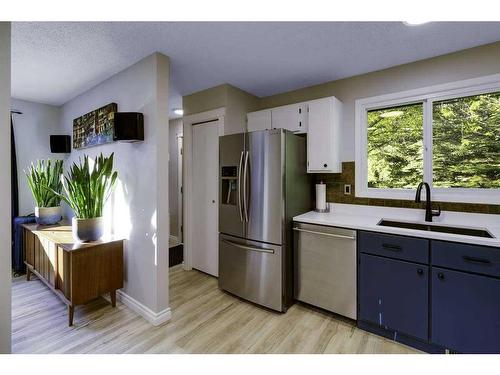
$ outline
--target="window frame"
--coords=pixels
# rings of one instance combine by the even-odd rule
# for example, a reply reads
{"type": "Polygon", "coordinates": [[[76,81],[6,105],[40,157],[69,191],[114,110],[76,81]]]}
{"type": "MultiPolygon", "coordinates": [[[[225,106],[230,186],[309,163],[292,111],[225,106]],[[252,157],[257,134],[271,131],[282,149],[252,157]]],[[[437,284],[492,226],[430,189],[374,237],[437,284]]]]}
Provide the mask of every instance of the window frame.
{"type": "Polygon", "coordinates": [[[430,184],[433,201],[469,203],[500,204],[500,189],[462,188],[433,188],[432,144],[433,124],[432,118],[433,114],[433,102],[496,92],[500,92],[500,74],[494,75],[432,86],[412,90],[365,98],[355,100],[355,193],[357,197],[372,198],[413,200],[415,196],[415,189],[387,188],[368,188],[368,173],[367,162],[368,158],[367,145],[367,111],[376,110],[401,105],[423,103],[423,173],[424,181],[430,184]]]}

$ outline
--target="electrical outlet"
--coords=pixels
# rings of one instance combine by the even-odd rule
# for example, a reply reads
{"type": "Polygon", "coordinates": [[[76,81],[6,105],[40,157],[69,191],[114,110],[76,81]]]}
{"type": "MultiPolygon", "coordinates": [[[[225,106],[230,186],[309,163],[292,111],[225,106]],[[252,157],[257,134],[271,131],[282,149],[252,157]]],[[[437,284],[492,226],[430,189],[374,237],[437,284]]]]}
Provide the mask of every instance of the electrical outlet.
{"type": "Polygon", "coordinates": [[[349,184],[344,184],[344,194],[349,195],[351,194],[351,185],[349,184]]]}

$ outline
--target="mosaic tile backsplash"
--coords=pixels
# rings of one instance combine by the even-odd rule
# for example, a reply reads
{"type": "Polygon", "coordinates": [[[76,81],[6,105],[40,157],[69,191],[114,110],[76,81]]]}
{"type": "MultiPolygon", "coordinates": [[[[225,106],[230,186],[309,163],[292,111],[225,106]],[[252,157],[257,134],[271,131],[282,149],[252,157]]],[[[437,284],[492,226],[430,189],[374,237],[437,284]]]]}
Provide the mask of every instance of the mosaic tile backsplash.
{"type": "MultiPolygon", "coordinates": [[[[329,202],[351,204],[368,205],[410,208],[421,208],[424,204],[417,204],[410,200],[384,199],[361,198],[355,196],[355,162],[342,162],[342,173],[334,174],[316,174],[316,183],[323,181],[327,186],[326,188],[327,200],[329,202]],[[350,195],[344,193],[344,184],[350,184],[352,191],[350,195]]],[[[500,214],[500,205],[462,203],[444,202],[433,202],[433,208],[437,209],[437,204],[439,204],[442,210],[463,212],[467,212],[493,214],[500,214]]]]}

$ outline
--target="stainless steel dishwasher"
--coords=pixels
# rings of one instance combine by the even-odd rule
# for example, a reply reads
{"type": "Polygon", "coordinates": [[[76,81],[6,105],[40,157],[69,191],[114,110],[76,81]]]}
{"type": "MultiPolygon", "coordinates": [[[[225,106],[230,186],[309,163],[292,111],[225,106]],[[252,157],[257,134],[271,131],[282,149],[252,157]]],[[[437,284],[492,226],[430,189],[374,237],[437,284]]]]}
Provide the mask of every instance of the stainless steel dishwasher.
{"type": "Polygon", "coordinates": [[[295,261],[295,299],[308,303],[356,320],[356,303],[357,299],[356,288],[356,231],[347,229],[317,225],[302,223],[294,223],[295,261]]]}

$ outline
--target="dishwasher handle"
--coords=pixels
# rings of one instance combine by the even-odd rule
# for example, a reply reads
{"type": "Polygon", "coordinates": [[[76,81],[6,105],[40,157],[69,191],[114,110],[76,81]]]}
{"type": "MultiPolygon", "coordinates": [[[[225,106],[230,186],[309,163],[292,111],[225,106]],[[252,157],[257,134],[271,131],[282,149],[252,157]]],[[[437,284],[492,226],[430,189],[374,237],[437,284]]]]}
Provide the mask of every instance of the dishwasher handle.
{"type": "Polygon", "coordinates": [[[293,230],[299,232],[303,232],[311,234],[321,235],[330,237],[346,239],[351,240],[355,240],[356,238],[355,236],[351,236],[336,234],[324,232],[315,231],[303,229],[295,227],[294,226],[293,230]]]}

